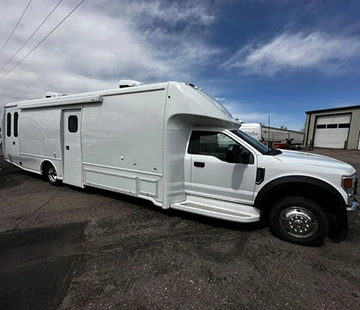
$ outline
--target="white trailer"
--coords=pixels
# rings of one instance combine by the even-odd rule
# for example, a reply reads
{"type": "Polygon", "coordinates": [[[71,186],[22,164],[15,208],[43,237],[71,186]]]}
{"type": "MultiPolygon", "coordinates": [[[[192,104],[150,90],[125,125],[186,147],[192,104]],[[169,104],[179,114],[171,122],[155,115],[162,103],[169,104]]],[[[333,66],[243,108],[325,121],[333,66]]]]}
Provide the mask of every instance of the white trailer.
{"type": "Polygon", "coordinates": [[[52,185],[64,183],[79,187],[91,186],[144,198],[165,209],[170,208],[238,222],[255,222],[260,220],[260,215],[268,218],[274,233],[282,239],[299,244],[313,245],[322,242],[329,230],[329,223],[326,213],[334,214],[338,221],[338,227],[347,227],[347,211],[353,220],[357,214],[359,205],[355,199],[357,178],[355,169],[350,165],[326,157],[303,153],[270,149],[265,145],[238,129],[239,124],[224,107],[192,84],[173,82],[145,85],[127,81],[126,85],[121,84],[117,89],[73,95],[48,93],[43,99],[5,104],[2,121],[3,135],[3,152],[5,160],[24,170],[44,175],[52,185]]]}

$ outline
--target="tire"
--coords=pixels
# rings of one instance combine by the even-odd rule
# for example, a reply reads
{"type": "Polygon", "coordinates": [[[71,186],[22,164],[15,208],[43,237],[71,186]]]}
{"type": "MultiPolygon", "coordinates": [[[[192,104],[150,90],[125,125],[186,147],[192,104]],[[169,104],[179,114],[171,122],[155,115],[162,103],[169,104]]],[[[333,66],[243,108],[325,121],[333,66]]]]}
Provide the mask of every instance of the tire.
{"type": "Polygon", "coordinates": [[[270,226],[274,235],[283,240],[295,244],[309,246],[315,246],[323,243],[329,231],[329,221],[325,213],[319,205],[313,201],[302,197],[293,196],[284,198],[275,203],[270,213],[270,226]]]}
{"type": "Polygon", "coordinates": [[[56,171],[53,165],[49,163],[45,165],[44,174],[46,179],[51,185],[55,186],[59,186],[61,183],[61,181],[56,179],[56,171]]]}

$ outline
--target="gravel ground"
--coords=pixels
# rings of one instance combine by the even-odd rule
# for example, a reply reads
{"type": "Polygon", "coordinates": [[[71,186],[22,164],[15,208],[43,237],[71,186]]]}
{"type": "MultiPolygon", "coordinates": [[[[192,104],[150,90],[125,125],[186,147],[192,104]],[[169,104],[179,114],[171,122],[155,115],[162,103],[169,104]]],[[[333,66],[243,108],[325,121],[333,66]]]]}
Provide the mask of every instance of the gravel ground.
{"type": "MultiPolygon", "coordinates": [[[[118,194],[97,190],[81,190],[69,186],[53,187],[37,176],[25,173],[3,162],[0,157],[0,309],[266,309],[360,309],[360,223],[351,225],[348,237],[344,241],[326,239],[325,244],[316,248],[302,247],[283,242],[272,236],[267,226],[235,224],[174,211],[164,211],[145,201],[118,194]]],[[[315,150],[317,152],[347,161],[360,171],[360,153],[355,151],[315,150]]]]}

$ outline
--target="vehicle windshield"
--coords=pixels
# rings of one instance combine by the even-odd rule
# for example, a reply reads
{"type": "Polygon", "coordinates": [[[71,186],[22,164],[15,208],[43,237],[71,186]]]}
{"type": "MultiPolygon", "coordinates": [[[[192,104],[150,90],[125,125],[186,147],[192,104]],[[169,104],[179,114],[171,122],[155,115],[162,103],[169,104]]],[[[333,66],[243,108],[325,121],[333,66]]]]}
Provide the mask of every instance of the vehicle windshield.
{"type": "Polygon", "coordinates": [[[256,139],[252,137],[244,132],[240,130],[232,130],[234,131],[230,131],[235,134],[245,141],[246,142],[255,148],[261,153],[265,155],[276,155],[281,153],[281,151],[268,148],[268,147],[256,139]]]}

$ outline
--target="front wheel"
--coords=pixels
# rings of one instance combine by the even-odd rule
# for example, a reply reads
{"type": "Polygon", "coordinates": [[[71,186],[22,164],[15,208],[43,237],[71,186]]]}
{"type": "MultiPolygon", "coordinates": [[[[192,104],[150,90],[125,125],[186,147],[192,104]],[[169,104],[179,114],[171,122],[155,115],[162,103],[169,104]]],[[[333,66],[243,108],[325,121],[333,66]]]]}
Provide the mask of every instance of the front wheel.
{"type": "Polygon", "coordinates": [[[281,239],[293,243],[301,245],[311,246],[320,245],[326,237],[329,231],[329,221],[326,215],[319,205],[313,201],[302,197],[297,197],[286,197],[277,202],[272,209],[270,215],[270,226],[274,234],[281,239]]]}

